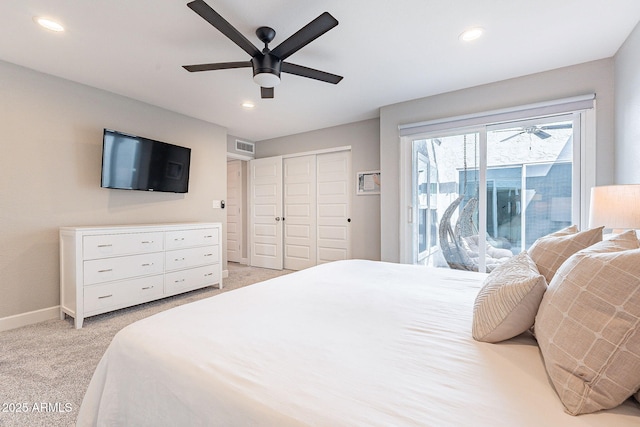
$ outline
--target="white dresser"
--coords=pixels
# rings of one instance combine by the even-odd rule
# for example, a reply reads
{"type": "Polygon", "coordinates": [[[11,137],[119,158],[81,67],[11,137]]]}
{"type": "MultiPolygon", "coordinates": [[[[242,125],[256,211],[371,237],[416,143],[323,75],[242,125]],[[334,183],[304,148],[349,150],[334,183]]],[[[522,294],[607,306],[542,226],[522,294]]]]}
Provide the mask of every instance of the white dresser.
{"type": "Polygon", "coordinates": [[[81,328],[84,318],[212,285],[222,288],[222,264],[221,223],[182,223],[151,225],[91,227],[60,227],[61,319],[67,314],[75,318],[75,328],[81,328]]]}

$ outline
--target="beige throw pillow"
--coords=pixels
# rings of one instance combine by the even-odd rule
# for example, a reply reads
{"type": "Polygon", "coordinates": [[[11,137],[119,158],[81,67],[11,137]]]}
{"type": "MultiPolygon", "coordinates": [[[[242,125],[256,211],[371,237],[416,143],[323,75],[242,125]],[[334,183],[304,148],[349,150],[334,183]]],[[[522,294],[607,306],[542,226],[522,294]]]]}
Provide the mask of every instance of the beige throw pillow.
{"type": "Polygon", "coordinates": [[[578,232],[579,231],[577,225],[572,225],[547,235],[550,236],[560,236],[574,234],[578,232]]]}
{"type": "Polygon", "coordinates": [[[558,270],[544,296],[535,320],[535,331],[548,375],[568,413],[575,415],[616,407],[640,389],[640,251],[635,232],[620,235],[581,251],[569,258],[558,270]]]}
{"type": "Polygon", "coordinates": [[[540,238],[534,242],[527,252],[536,264],[540,273],[544,276],[548,283],[550,283],[557,269],[573,254],[602,240],[602,233],[603,227],[596,228],[580,232],[572,232],[578,229],[574,226],[572,226],[540,238]]]}
{"type": "Polygon", "coordinates": [[[547,286],[545,279],[538,271],[536,265],[526,252],[522,252],[496,267],[485,280],[482,288],[476,298],[473,311],[472,337],[479,341],[494,343],[514,337],[528,330],[533,324],[540,303],[547,286]]]}

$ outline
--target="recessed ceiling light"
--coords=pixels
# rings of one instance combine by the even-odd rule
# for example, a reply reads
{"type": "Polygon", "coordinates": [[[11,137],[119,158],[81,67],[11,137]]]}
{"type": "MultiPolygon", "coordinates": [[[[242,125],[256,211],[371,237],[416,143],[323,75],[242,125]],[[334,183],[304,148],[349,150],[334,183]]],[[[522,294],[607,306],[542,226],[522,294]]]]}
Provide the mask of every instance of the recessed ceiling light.
{"type": "Polygon", "coordinates": [[[41,17],[34,17],[34,21],[40,25],[41,26],[49,30],[56,32],[60,32],[64,31],[64,27],[59,23],[50,19],[41,17]]]}
{"type": "Polygon", "coordinates": [[[475,27],[477,28],[472,28],[465,31],[461,34],[460,33],[459,39],[466,42],[470,41],[475,40],[482,36],[484,32],[484,29],[479,27],[475,27]]]}
{"type": "Polygon", "coordinates": [[[247,101],[242,103],[242,107],[245,109],[253,109],[255,106],[255,104],[247,101]]]}

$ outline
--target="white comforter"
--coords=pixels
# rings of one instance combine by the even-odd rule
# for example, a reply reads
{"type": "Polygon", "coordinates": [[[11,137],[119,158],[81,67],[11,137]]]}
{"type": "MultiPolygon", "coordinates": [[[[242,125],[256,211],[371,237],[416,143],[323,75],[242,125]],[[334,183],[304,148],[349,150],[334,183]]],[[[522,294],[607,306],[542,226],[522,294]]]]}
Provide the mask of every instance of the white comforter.
{"type": "Polygon", "coordinates": [[[78,425],[129,426],[434,426],[516,427],[521,426],[593,426],[612,427],[640,425],[640,408],[630,402],[613,410],[575,417],[566,414],[548,380],[536,342],[526,335],[500,344],[477,343],[471,339],[472,305],[484,275],[468,272],[356,260],[326,264],[175,308],[135,323],[117,334],[96,370],[80,410],[78,425]]]}

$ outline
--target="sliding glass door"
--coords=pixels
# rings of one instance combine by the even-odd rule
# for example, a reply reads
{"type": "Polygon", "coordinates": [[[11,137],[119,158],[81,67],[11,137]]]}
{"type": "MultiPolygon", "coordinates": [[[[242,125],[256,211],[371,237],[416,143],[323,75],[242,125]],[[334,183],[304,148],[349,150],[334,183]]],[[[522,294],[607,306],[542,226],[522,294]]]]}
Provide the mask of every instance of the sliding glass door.
{"type": "Polygon", "coordinates": [[[454,259],[459,263],[463,262],[456,247],[455,233],[473,233],[474,224],[477,224],[478,160],[478,147],[479,135],[475,133],[450,135],[442,135],[432,138],[413,140],[413,157],[415,166],[413,176],[414,202],[417,212],[415,220],[417,224],[414,251],[417,247],[417,257],[414,262],[434,266],[445,266],[454,259]]]}
{"type": "Polygon", "coordinates": [[[514,254],[525,250],[538,238],[572,224],[573,165],[574,153],[573,147],[574,119],[572,115],[554,117],[493,126],[487,128],[487,181],[492,181],[495,197],[488,204],[489,211],[494,215],[488,223],[487,231],[490,237],[508,245],[514,254]]]}
{"type": "Polygon", "coordinates": [[[431,266],[478,271],[490,271],[510,257],[528,248],[537,238],[572,224],[577,200],[574,142],[576,116],[572,114],[459,130],[449,130],[411,139],[412,181],[413,262],[431,266]]]}

